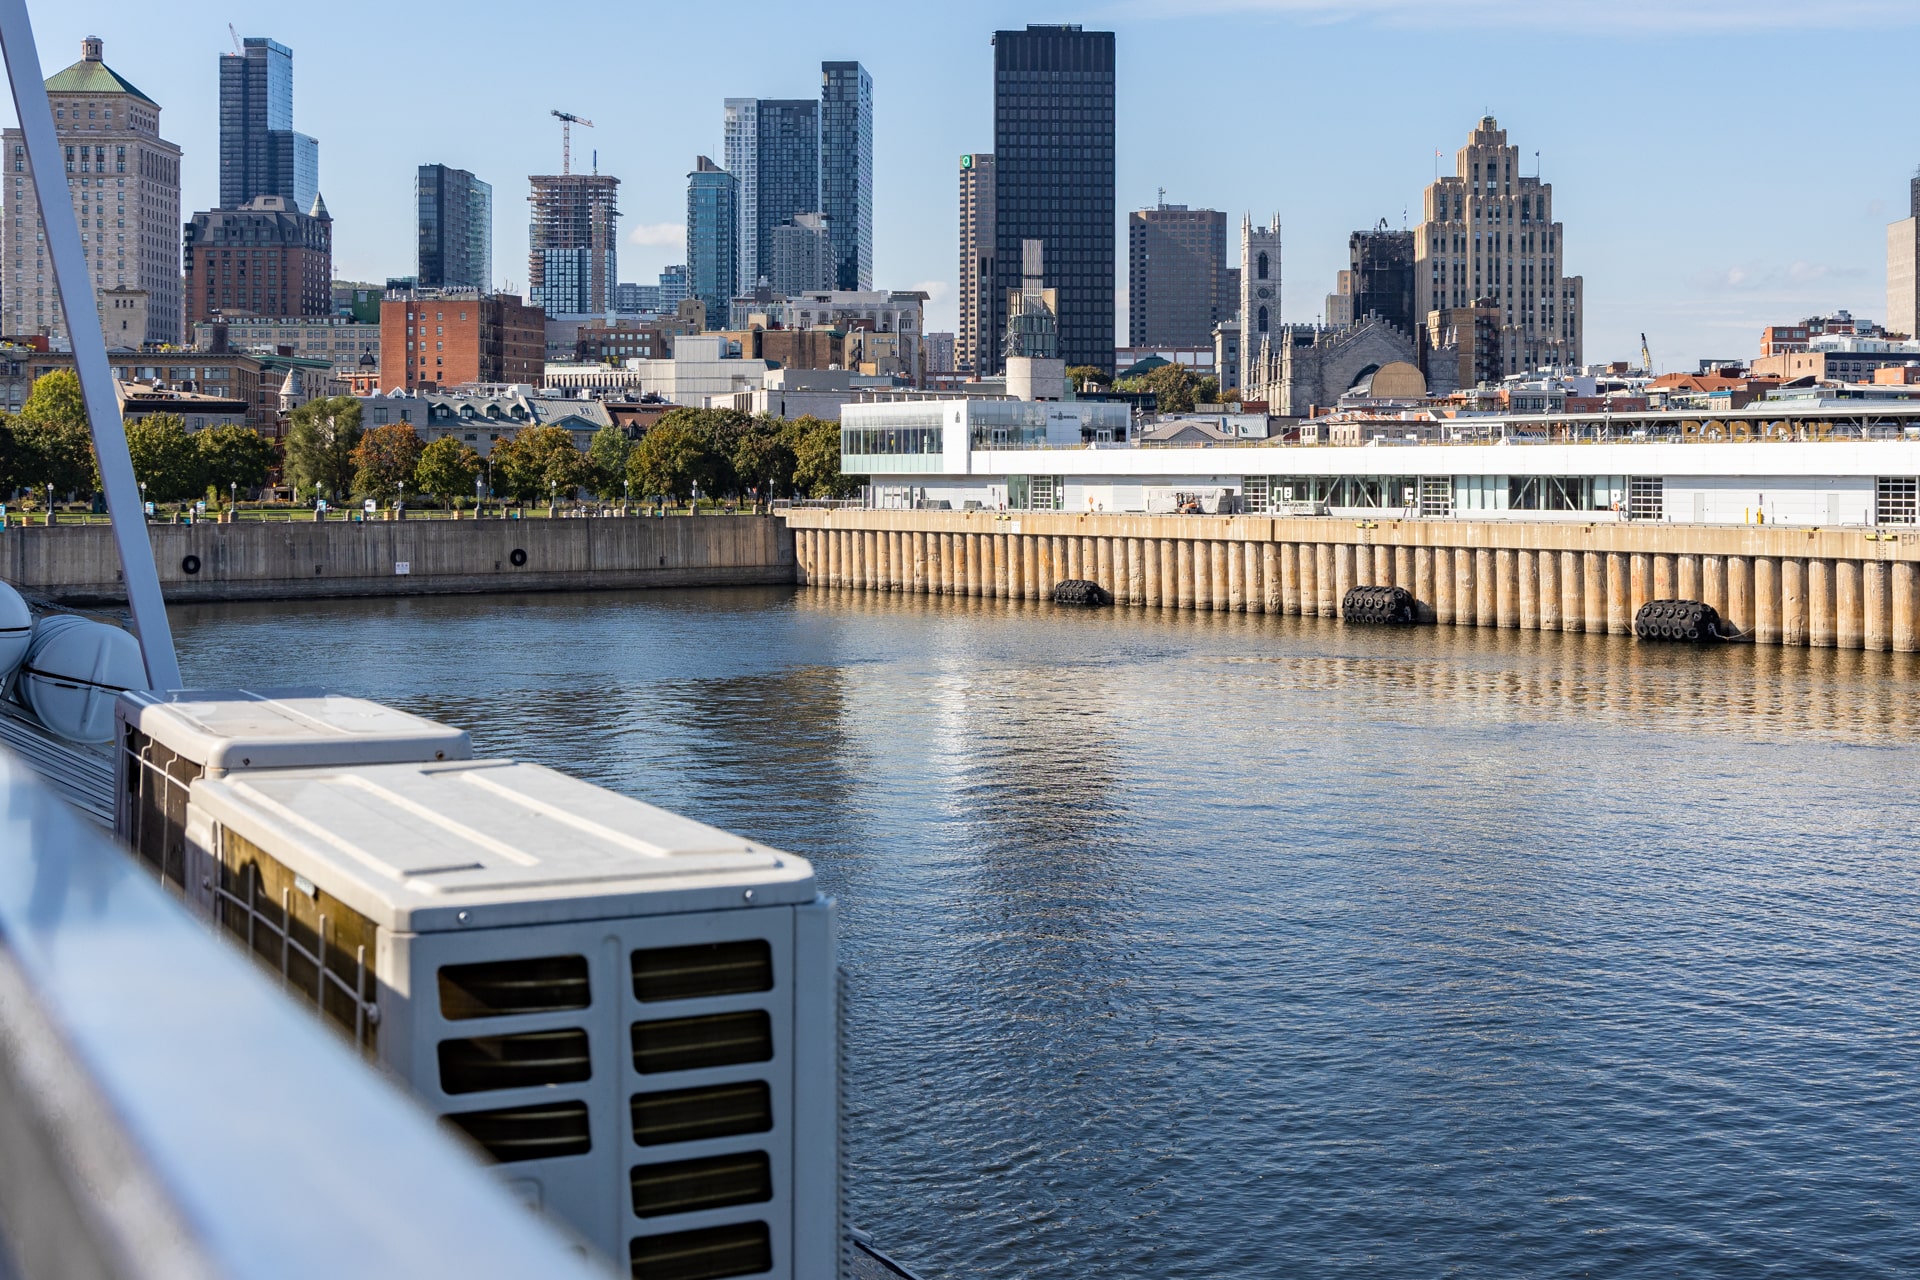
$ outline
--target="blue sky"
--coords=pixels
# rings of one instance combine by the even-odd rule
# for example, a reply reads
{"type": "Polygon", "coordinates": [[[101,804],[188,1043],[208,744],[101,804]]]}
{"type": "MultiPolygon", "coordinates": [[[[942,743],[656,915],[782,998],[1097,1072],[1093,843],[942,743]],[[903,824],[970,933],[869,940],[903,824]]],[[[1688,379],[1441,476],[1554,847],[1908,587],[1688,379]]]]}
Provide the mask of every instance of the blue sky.
{"type": "Polygon", "coordinates": [[[1439,148],[1450,158],[1481,113],[1491,110],[1528,157],[1537,149],[1566,231],[1566,267],[1586,277],[1588,358],[1636,355],[1643,329],[1663,371],[1711,356],[1754,354],[1760,326],[1842,306],[1877,320],[1885,311],[1885,223],[1906,213],[1907,182],[1920,160],[1920,121],[1911,108],[1920,2],[1906,0],[1182,0],[820,8],[740,0],[725,5],[341,0],[312,6],[155,7],[150,0],[29,0],[48,72],[75,60],[83,34],[103,36],[108,62],[163,106],[163,133],[185,149],[185,213],[214,203],[218,54],[230,47],[226,23],[294,48],[296,126],[321,139],[321,187],[336,221],[336,274],[376,280],[412,271],[412,170],[433,160],[469,168],[495,185],[495,282],[525,283],[525,175],[559,167],[558,107],[597,122],[575,134],[576,156],[598,149],[600,170],[622,177],[622,279],[650,282],[663,264],[680,261],[685,176],[697,154],[719,155],[722,98],[814,96],[822,59],[860,59],[876,81],[876,283],[931,291],[930,328],[953,327],[958,155],[991,149],[991,31],[1036,22],[1074,22],[1118,32],[1118,202],[1122,213],[1156,199],[1283,218],[1286,319],[1317,319],[1353,229],[1416,215],[1439,148]]]}

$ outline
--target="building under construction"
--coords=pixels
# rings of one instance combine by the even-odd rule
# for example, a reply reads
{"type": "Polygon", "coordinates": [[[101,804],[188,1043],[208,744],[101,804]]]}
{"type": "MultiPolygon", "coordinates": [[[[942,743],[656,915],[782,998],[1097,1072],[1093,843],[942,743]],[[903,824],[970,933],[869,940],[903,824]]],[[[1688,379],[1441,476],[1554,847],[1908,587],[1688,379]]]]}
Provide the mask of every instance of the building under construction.
{"type": "Polygon", "coordinates": [[[607,313],[613,308],[617,269],[617,177],[571,173],[530,177],[532,211],[530,228],[529,299],[551,316],[607,313]]]}

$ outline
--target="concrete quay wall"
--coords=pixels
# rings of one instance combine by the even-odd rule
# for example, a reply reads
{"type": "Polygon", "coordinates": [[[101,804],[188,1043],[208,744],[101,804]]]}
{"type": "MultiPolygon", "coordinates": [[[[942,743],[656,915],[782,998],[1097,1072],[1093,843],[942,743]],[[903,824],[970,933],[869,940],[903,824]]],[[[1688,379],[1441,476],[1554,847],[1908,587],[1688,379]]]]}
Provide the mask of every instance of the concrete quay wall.
{"type": "MultiPolygon", "coordinates": [[[[205,523],[149,526],[164,595],[173,602],[791,583],[796,579],[793,539],[784,521],[776,518],[716,516],[454,521],[205,523]]],[[[108,526],[58,526],[0,530],[0,579],[57,602],[78,605],[124,601],[119,558],[108,526]]]]}
{"type": "Polygon", "coordinates": [[[798,509],[789,514],[800,582],[812,586],[1029,599],[1046,598],[1060,579],[1097,580],[1121,605],[1337,616],[1348,588],[1366,585],[1401,586],[1414,594],[1426,619],[1444,625],[1626,634],[1639,607],[1652,599],[1681,598],[1707,602],[1757,643],[1914,652],[1920,645],[1920,530],[1602,522],[1135,516],[1067,513],[905,512],[798,509]]]}

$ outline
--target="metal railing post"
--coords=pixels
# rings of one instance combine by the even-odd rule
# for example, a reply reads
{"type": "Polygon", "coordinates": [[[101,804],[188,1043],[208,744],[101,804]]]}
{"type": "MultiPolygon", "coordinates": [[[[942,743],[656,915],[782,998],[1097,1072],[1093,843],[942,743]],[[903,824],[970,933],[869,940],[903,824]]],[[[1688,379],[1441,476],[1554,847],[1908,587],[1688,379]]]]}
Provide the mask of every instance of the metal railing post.
{"type": "Polygon", "coordinates": [[[63,182],[58,199],[49,205],[44,187],[65,173],[25,0],[0,0],[0,46],[33,174],[33,185],[55,278],[56,290],[69,332],[77,372],[122,568],[134,629],[139,640],[149,687],[162,690],[179,688],[182,683],[139,492],[131,464],[121,414],[69,191],[63,182]]]}

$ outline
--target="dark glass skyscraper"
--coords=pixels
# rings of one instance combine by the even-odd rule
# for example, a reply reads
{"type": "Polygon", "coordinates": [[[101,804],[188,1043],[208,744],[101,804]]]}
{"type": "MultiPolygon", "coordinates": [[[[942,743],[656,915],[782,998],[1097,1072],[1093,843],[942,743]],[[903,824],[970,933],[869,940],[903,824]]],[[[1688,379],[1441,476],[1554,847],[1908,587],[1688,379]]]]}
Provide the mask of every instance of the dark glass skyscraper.
{"type": "Polygon", "coordinates": [[[220,208],[236,210],[258,195],[281,195],[302,212],[309,210],[317,195],[317,141],[292,129],[292,50],[268,38],[252,37],[244,39],[241,52],[220,56],[220,208]]]}
{"type": "Polygon", "coordinates": [[[873,219],[873,132],[871,75],[857,62],[822,62],[821,166],[821,212],[827,217],[829,237],[835,260],[835,287],[842,290],[869,290],[872,286],[873,219]]]}
{"type": "Polygon", "coordinates": [[[421,288],[473,288],[487,293],[491,288],[490,258],[491,242],[491,187],[467,171],[437,164],[419,166],[416,184],[418,227],[417,279],[421,288]]]}
{"type": "Polygon", "coordinates": [[[1060,354],[1068,365],[1088,365],[1112,372],[1115,354],[1115,48],[1113,32],[1083,32],[1079,26],[1037,26],[995,33],[995,270],[992,346],[981,353],[997,371],[1005,362],[998,343],[1006,330],[1009,296],[1021,288],[1022,241],[1041,240],[1044,252],[1044,285],[1058,292],[1060,354]]]}
{"type": "Polygon", "coordinates": [[[731,301],[738,291],[735,272],[740,258],[739,240],[740,218],[738,207],[740,184],[734,176],[701,155],[695,171],[688,175],[685,285],[688,295],[702,300],[707,306],[707,328],[718,329],[729,325],[731,301]]]}

